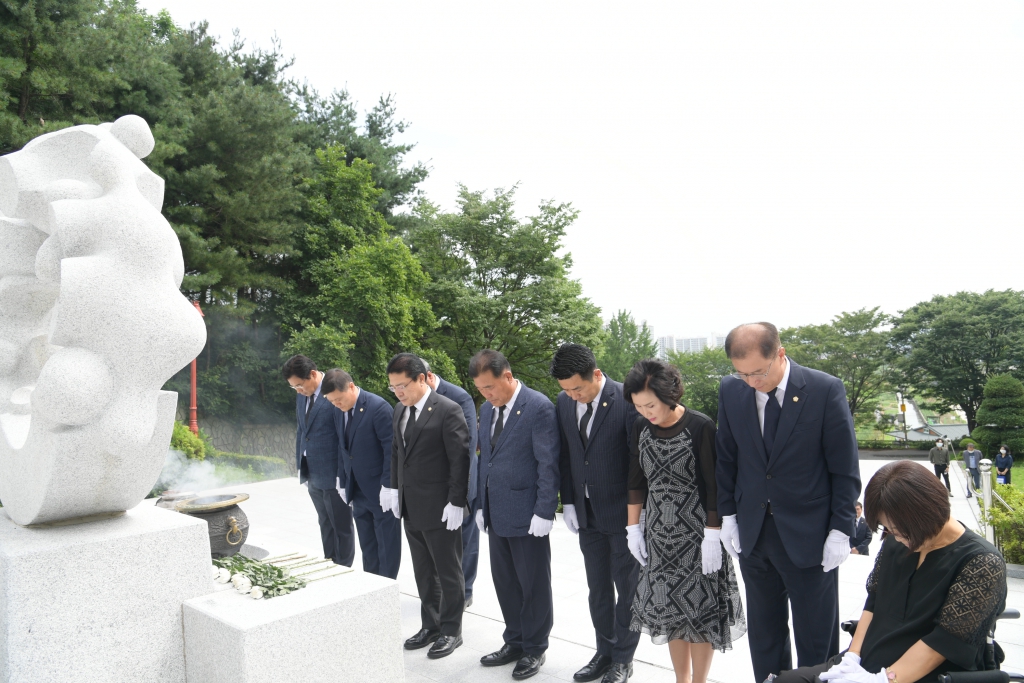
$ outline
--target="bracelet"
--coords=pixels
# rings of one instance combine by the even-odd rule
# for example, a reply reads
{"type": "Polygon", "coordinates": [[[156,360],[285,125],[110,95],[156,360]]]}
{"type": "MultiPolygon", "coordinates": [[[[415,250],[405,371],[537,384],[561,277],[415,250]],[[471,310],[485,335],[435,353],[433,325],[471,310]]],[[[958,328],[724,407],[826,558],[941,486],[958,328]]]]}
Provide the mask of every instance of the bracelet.
{"type": "Polygon", "coordinates": [[[887,679],[893,683],[899,683],[896,676],[896,673],[891,671],[886,670],[886,675],[887,679]]]}

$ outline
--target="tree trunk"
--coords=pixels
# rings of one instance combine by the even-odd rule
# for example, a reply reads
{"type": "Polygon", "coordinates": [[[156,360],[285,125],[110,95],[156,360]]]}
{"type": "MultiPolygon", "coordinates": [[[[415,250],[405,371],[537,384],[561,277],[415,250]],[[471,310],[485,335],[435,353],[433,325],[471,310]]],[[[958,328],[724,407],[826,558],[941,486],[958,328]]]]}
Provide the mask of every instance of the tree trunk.
{"type": "Polygon", "coordinates": [[[19,118],[24,122],[26,121],[31,97],[31,78],[34,67],[32,57],[34,53],[35,43],[29,36],[24,39],[24,58],[26,66],[25,70],[22,75],[22,85],[19,103],[19,118]]]}

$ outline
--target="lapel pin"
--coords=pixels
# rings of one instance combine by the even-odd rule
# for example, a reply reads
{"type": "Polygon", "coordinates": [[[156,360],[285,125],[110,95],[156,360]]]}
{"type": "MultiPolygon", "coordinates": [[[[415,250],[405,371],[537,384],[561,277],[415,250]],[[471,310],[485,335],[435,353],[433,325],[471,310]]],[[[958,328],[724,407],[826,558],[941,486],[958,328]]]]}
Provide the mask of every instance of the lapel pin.
{"type": "Polygon", "coordinates": [[[363,412],[365,410],[362,408],[360,408],[359,412],[363,412]]]}
{"type": "Polygon", "coordinates": [[[607,407],[607,402],[603,402],[602,405],[602,407],[607,407]]]}
{"type": "Polygon", "coordinates": [[[793,398],[793,402],[797,402],[799,401],[799,397],[795,396],[793,398]]]}
{"type": "Polygon", "coordinates": [[[518,411],[518,409],[516,413],[518,416],[521,412],[522,411],[518,411]]]}
{"type": "Polygon", "coordinates": [[[429,407],[427,408],[429,412],[430,411],[432,410],[432,407],[429,407]]]}

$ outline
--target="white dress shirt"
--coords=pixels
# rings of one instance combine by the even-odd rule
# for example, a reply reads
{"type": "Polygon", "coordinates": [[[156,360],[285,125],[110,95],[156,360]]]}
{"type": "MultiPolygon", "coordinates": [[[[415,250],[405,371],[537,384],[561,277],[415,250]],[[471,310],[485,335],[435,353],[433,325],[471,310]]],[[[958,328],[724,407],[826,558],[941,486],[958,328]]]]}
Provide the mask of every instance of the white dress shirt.
{"type": "MultiPolygon", "coordinates": [[[[418,420],[422,413],[425,405],[430,394],[431,390],[428,385],[427,389],[419,401],[414,406],[416,409],[416,415],[415,419],[418,420]]],[[[403,414],[400,423],[400,432],[403,438],[403,444],[405,444],[405,433],[411,412],[409,408],[407,407],[403,414]]]]}
{"type": "MultiPolygon", "coordinates": [[[[777,388],[775,397],[781,408],[785,397],[791,366],[787,358],[785,358],[786,366],[783,376],[777,388]]],[[[763,435],[765,407],[769,398],[768,393],[755,390],[755,398],[761,431],[763,435]]]]}
{"type": "MultiPolygon", "coordinates": [[[[522,385],[518,380],[516,380],[517,384],[516,388],[510,400],[504,405],[505,409],[503,413],[502,422],[503,427],[507,422],[509,415],[516,400],[520,392],[522,385]]],[[[492,405],[493,411],[492,409],[493,416],[490,431],[490,435],[493,437],[494,430],[497,423],[499,413],[499,409],[492,405]]]]}

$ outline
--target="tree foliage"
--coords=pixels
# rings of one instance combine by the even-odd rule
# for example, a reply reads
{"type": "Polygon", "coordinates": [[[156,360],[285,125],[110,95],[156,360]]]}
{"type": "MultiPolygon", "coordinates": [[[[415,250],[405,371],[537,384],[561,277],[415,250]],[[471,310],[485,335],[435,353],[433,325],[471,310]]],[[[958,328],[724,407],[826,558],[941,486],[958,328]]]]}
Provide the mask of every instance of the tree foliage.
{"type": "Polygon", "coordinates": [[[1010,375],[992,375],[985,384],[983,400],[977,412],[977,426],[971,434],[984,449],[985,453],[990,455],[997,452],[1000,444],[1006,444],[1013,453],[1024,452],[1024,383],[1010,375]]]}
{"type": "Polygon", "coordinates": [[[735,370],[722,348],[706,348],[694,353],[668,352],[669,362],[681,372],[684,391],[681,401],[684,405],[707,415],[717,421],[719,386],[723,377],[735,370]]]}
{"type": "Polygon", "coordinates": [[[632,367],[637,361],[654,357],[657,353],[657,345],[653,338],[651,329],[644,320],[639,325],[628,310],[620,310],[609,321],[605,328],[601,347],[597,354],[598,367],[611,378],[621,382],[632,367]]]}
{"type": "Polygon", "coordinates": [[[892,372],[888,327],[892,319],[876,308],[840,313],[828,324],[788,328],[781,331],[780,336],[787,355],[799,364],[828,373],[842,380],[846,390],[849,409],[859,423],[873,422],[880,395],[889,389],[892,372]]]}

